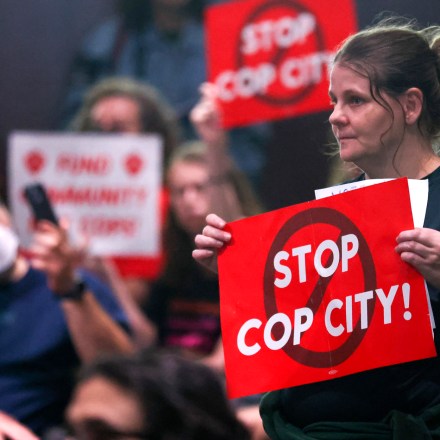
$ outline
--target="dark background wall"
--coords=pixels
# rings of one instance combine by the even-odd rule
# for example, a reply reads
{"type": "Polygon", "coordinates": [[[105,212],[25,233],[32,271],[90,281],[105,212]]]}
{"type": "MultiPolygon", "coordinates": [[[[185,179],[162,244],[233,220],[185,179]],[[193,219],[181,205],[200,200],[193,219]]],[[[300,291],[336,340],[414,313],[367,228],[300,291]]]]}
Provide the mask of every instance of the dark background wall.
{"type": "Polygon", "coordinates": [[[13,130],[50,130],[55,126],[56,114],[64,89],[68,71],[74,52],[85,34],[96,23],[112,13],[115,1],[109,0],[0,0],[0,182],[0,195],[5,198],[6,186],[6,143],[8,134],[13,130]]]}
{"type": "MultiPolygon", "coordinates": [[[[8,134],[13,130],[49,130],[54,128],[60,100],[63,94],[68,71],[74,52],[86,32],[96,23],[111,13],[116,0],[0,0],[0,195],[6,197],[6,143],[8,134]]],[[[324,186],[327,178],[328,160],[322,153],[322,147],[328,140],[328,114],[323,113],[293,120],[278,121],[274,125],[275,133],[269,147],[267,168],[263,180],[264,184],[262,195],[268,208],[275,208],[313,198],[313,189],[324,186]]],[[[440,23],[440,0],[357,0],[358,22],[361,27],[368,25],[379,12],[387,10],[417,18],[423,24],[440,23]]],[[[337,8],[337,0],[331,0],[337,8]]]]}

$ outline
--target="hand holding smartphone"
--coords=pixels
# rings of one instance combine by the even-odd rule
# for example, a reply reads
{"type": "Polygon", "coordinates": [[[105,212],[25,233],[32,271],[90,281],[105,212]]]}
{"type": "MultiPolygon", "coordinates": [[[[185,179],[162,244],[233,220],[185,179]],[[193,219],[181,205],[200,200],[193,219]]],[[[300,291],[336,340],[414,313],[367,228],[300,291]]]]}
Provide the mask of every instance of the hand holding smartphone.
{"type": "Polygon", "coordinates": [[[34,217],[36,221],[42,220],[46,220],[58,225],[58,219],[53,208],[44,186],[40,183],[33,183],[25,186],[24,191],[24,196],[32,210],[34,217]]]}

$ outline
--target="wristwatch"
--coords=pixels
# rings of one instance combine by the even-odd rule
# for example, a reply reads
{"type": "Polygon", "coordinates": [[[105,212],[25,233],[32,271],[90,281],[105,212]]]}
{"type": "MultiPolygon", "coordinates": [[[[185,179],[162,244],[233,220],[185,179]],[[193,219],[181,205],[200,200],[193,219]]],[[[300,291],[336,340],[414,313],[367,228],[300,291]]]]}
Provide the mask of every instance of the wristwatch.
{"type": "Polygon", "coordinates": [[[77,275],[75,278],[74,284],[72,288],[68,291],[63,293],[58,293],[56,294],[57,298],[61,300],[65,300],[80,301],[83,297],[87,290],[87,286],[81,276],[77,275]]]}

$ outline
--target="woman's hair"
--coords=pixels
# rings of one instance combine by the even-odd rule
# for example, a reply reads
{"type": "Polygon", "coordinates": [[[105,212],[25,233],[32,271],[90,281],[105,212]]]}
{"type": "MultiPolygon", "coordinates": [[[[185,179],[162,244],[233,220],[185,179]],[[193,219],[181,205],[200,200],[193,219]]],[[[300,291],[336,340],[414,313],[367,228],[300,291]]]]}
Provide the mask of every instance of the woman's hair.
{"type": "Polygon", "coordinates": [[[70,128],[75,131],[85,132],[98,130],[91,119],[91,113],[94,106],[103,99],[116,96],[127,97],[137,102],[139,106],[142,129],[143,133],[156,133],[160,135],[164,142],[164,166],[177,143],[180,133],[176,115],[172,109],[164,100],[156,89],[142,82],[130,78],[122,77],[111,77],[102,80],[95,85],[87,92],[82,106],[73,120],[70,128]]]}
{"type": "MultiPolygon", "coordinates": [[[[201,266],[192,257],[192,251],[194,248],[194,238],[187,233],[180,224],[172,208],[168,210],[168,215],[164,231],[163,243],[166,254],[166,262],[163,274],[163,279],[167,284],[180,285],[185,284],[186,279],[190,282],[192,275],[196,272],[201,270],[201,266]]],[[[237,196],[242,212],[243,216],[247,217],[261,213],[263,209],[247,177],[239,170],[235,167],[232,167],[225,177],[227,183],[230,183],[237,196]]],[[[206,149],[205,145],[200,141],[188,141],[177,148],[170,159],[169,168],[174,164],[180,162],[206,164],[207,167],[206,149]]]]}
{"type": "Polygon", "coordinates": [[[440,27],[434,26],[423,29],[418,29],[415,21],[397,17],[390,17],[380,21],[375,25],[351,36],[343,42],[334,59],[334,63],[338,63],[346,66],[369,79],[372,97],[380,104],[391,112],[390,108],[386,104],[381,94],[385,92],[395,98],[410,88],[415,87],[420,89],[423,94],[423,107],[419,122],[419,128],[422,134],[433,142],[440,136],[440,27]]]}
{"type": "Polygon", "coordinates": [[[103,377],[133,395],[139,403],[145,415],[146,424],[145,428],[146,438],[161,440],[244,440],[250,438],[249,433],[238,420],[225,394],[223,385],[218,375],[210,368],[198,362],[185,359],[175,354],[154,349],[143,351],[130,355],[115,355],[95,361],[81,369],[77,385],[95,377],[103,377]]]}

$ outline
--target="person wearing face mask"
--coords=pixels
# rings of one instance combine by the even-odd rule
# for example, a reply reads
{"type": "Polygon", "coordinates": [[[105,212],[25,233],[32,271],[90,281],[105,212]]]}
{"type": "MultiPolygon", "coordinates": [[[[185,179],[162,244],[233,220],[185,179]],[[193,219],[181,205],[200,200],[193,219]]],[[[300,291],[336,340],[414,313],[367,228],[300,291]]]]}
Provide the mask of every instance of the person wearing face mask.
{"type": "Polygon", "coordinates": [[[81,363],[87,363],[103,353],[132,352],[132,344],[128,331],[127,319],[108,288],[89,273],[75,270],[79,259],[78,251],[69,245],[66,228],[44,221],[37,222],[33,241],[26,256],[20,251],[19,241],[12,227],[6,207],[0,206],[0,411],[10,415],[37,434],[42,435],[46,430],[63,422],[63,411],[68,402],[74,382],[74,373],[81,363]]]}
{"type": "Polygon", "coordinates": [[[18,238],[16,234],[14,233],[10,227],[0,223],[0,283],[5,283],[12,278],[14,270],[18,270],[16,263],[19,244],[18,238]]]}

